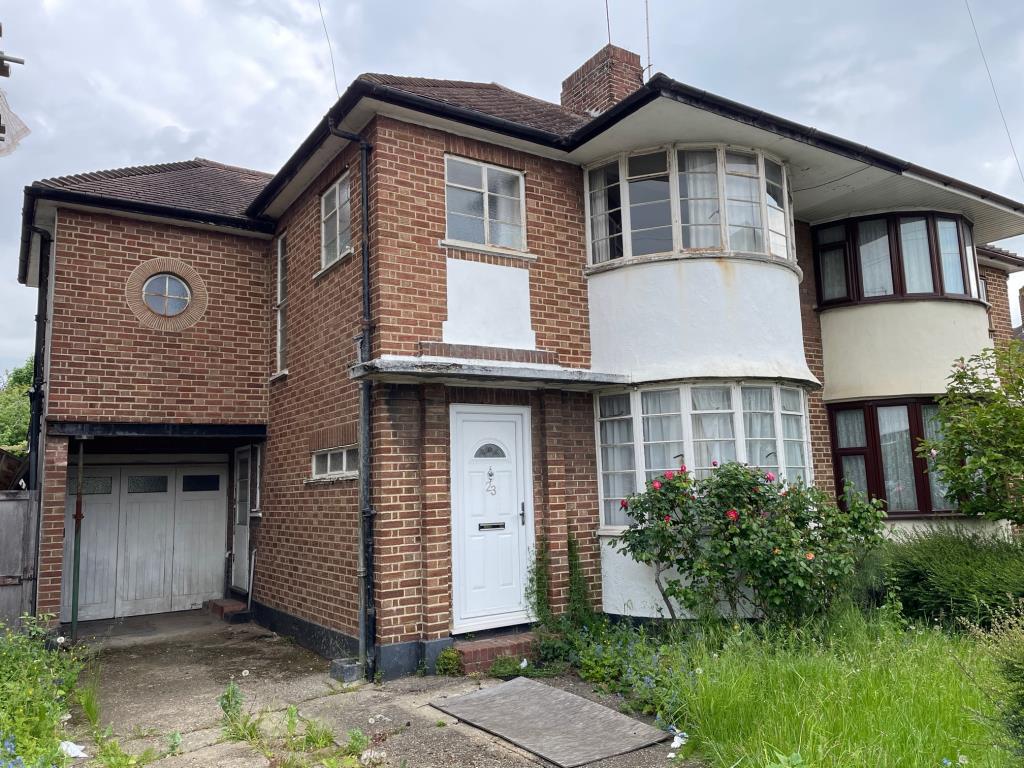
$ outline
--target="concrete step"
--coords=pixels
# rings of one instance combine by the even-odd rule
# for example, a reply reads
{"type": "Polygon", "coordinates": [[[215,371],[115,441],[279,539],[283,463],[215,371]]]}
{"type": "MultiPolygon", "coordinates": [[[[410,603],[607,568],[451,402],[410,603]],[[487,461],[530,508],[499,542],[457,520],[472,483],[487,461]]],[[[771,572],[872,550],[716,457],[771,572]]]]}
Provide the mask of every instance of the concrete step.
{"type": "Polygon", "coordinates": [[[532,632],[516,632],[518,633],[496,635],[472,640],[457,640],[453,645],[462,658],[464,672],[468,674],[477,673],[487,673],[496,658],[503,656],[532,659],[534,636],[532,632]]]}
{"type": "Polygon", "coordinates": [[[210,613],[230,623],[237,623],[244,622],[249,620],[249,614],[246,603],[235,599],[227,598],[212,600],[207,603],[207,607],[210,613]],[[245,618],[241,618],[243,614],[245,618]]]}

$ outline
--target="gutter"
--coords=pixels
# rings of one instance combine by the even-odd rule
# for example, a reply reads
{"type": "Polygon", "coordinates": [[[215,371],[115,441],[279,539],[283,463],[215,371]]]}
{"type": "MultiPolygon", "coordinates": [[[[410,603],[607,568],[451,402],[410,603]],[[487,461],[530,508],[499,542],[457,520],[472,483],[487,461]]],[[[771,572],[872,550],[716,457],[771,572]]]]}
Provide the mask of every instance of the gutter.
{"type": "MultiPolygon", "coordinates": [[[[357,576],[361,583],[359,594],[359,657],[366,679],[374,680],[377,670],[376,609],[374,590],[374,521],[375,511],[372,504],[372,381],[364,380],[359,383],[359,500],[360,517],[357,576]]],[[[358,363],[369,360],[371,352],[372,321],[370,287],[370,271],[369,219],[370,205],[368,167],[372,146],[365,137],[338,128],[330,115],[325,118],[330,135],[360,144],[361,258],[361,299],[362,309],[361,328],[358,340],[358,363]]]]}

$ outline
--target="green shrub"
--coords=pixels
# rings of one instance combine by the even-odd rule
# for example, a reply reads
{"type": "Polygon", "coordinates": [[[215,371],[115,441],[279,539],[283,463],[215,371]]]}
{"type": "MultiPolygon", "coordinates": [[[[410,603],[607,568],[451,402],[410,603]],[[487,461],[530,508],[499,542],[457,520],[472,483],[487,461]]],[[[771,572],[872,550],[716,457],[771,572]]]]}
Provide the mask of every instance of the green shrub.
{"type": "Polygon", "coordinates": [[[529,567],[525,592],[526,599],[533,615],[533,620],[542,625],[550,625],[553,619],[553,614],[550,603],[550,554],[549,547],[546,537],[542,534],[538,539],[533,560],[529,567]]]}
{"type": "Polygon", "coordinates": [[[827,493],[799,482],[790,484],[777,481],[774,475],[733,461],[715,469],[706,478],[694,479],[682,468],[649,481],[645,491],[623,502],[632,520],[630,527],[611,544],[637,561],[653,566],[655,582],[672,617],[676,617],[675,602],[698,615],[711,615],[727,605],[733,617],[754,612],[770,619],[795,623],[828,610],[836,598],[849,591],[857,562],[881,542],[882,503],[852,496],[841,510],[827,493]]]}
{"type": "Polygon", "coordinates": [[[440,651],[435,662],[435,672],[438,675],[451,676],[458,676],[463,674],[463,667],[461,654],[453,647],[450,646],[440,651]]]}
{"type": "Polygon", "coordinates": [[[985,645],[991,652],[1001,676],[1001,681],[995,689],[1000,718],[1009,740],[1009,748],[1018,758],[1024,758],[1024,603],[1018,603],[1012,611],[997,610],[993,615],[989,631],[984,631],[977,625],[972,626],[972,635],[985,645]]]}
{"type": "Polygon", "coordinates": [[[930,621],[939,620],[951,624],[960,618],[987,626],[996,610],[1009,610],[1017,600],[1024,597],[1024,544],[1001,533],[972,531],[957,527],[944,527],[903,536],[888,543],[885,549],[886,570],[890,581],[899,591],[899,597],[907,616],[930,621]]]}
{"type": "Polygon", "coordinates": [[[22,628],[19,632],[0,624],[0,735],[0,765],[16,764],[19,757],[27,766],[64,764],[58,744],[64,736],[62,719],[68,712],[72,695],[81,667],[81,661],[77,652],[48,649],[46,628],[49,617],[34,618],[26,616],[22,618],[22,628]]]}

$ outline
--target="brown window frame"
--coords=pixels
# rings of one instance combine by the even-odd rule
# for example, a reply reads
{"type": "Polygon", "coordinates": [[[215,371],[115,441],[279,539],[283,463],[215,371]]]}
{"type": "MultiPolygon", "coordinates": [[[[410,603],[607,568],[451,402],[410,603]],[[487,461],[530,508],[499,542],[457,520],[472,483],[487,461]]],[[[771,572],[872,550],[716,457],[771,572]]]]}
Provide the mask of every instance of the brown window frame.
{"type": "Polygon", "coordinates": [[[907,406],[913,456],[914,480],[918,509],[890,513],[887,508],[886,515],[888,519],[952,516],[956,514],[955,510],[935,510],[933,506],[926,459],[917,455],[917,447],[924,437],[923,406],[936,404],[936,399],[929,397],[911,397],[847,402],[831,404],[827,407],[834,475],[837,494],[842,500],[844,485],[842,456],[863,456],[869,496],[888,501],[885,491],[877,408],[889,406],[907,406]],[[863,411],[867,446],[839,449],[836,417],[839,412],[857,410],[863,411]]]}
{"type": "MultiPolygon", "coordinates": [[[[935,211],[920,211],[908,210],[867,215],[823,223],[812,228],[813,255],[817,303],[820,308],[891,301],[932,299],[980,301],[980,287],[978,297],[972,296],[965,233],[965,228],[970,228],[973,242],[973,223],[961,215],[935,211]],[[873,220],[885,220],[889,245],[889,259],[893,288],[893,294],[868,297],[863,296],[862,275],[860,265],[858,232],[860,223],[873,220]],[[900,233],[900,220],[908,218],[925,218],[932,276],[932,292],[907,293],[900,233]],[[938,220],[954,220],[956,227],[964,292],[946,292],[938,236],[938,220]],[[823,253],[838,249],[840,245],[843,250],[847,288],[845,297],[825,299],[823,293],[821,258],[823,253]],[[822,229],[844,226],[845,239],[825,245],[819,243],[818,234],[822,229]]],[[[975,251],[975,277],[981,280],[975,251]]]]}

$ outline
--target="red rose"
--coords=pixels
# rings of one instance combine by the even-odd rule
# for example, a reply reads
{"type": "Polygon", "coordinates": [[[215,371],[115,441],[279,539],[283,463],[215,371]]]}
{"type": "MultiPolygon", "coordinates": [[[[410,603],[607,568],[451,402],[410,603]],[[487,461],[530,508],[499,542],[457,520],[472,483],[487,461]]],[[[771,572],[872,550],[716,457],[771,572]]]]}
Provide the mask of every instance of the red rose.
{"type": "Polygon", "coordinates": [[[666,480],[671,480],[675,477],[675,473],[670,470],[665,472],[664,476],[666,480]]]}
{"type": "Polygon", "coordinates": [[[680,468],[680,472],[682,473],[686,473],[687,472],[687,468],[685,464],[681,464],[680,468]]]}
{"type": "Polygon", "coordinates": [[[726,512],[726,516],[728,517],[730,521],[735,522],[739,519],[739,512],[735,509],[731,509],[726,512]]]}
{"type": "Polygon", "coordinates": [[[655,490],[660,490],[662,486],[661,482],[657,480],[652,481],[652,488],[655,490]]]}
{"type": "Polygon", "coordinates": [[[620,508],[624,509],[628,508],[628,503],[626,499],[622,499],[620,503],[620,508]]]}
{"type": "Polygon", "coordinates": [[[712,462],[711,461],[712,467],[717,467],[719,463],[718,462],[717,460],[714,460],[712,462]]]}
{"type": "Polygon", "coordinates": [[[665,515],[664,518],[665,523],[670,523],[671,521],[671,519],[669,515],[665,515]]]}

